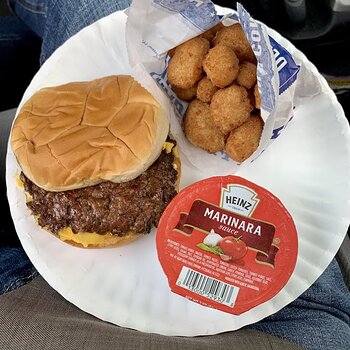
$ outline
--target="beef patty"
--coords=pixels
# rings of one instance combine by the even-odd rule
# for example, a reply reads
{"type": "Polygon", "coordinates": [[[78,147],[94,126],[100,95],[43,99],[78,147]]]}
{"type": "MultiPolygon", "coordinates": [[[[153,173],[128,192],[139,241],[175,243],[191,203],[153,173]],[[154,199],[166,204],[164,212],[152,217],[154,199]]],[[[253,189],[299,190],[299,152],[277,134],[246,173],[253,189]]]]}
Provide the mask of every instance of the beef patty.
{"type": "Polygon", "coordinates": [[[79,189],[59,192],[49,192],[37,186],[21,172],[20,178],[24,185],[25,191],[31,195],[32,199],[27,205],[38,219],[38,224],[56,235],[62,229],[70,227],[74,233],[81,232],[94,232],[100,234],[112,233],[121,237],[129,231],[137,233],[149,233],[153,225],[157,226],[162,213],[176,193],[177,171],[173,168],[174,156],[172,152],[168,153],[162,151],[161,155],[149,169],[135,179],[127,182],[121,183],[104,182],[97,185],[79,189]]]}

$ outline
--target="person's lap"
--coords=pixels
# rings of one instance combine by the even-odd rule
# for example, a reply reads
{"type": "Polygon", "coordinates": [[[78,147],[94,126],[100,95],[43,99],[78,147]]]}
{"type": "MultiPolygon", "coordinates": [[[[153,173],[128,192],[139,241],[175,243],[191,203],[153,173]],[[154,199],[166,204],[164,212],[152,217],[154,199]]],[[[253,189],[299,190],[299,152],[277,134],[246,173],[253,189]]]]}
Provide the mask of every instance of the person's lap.
{"type": "Polygon", "coordinates": [[[80,310],[65,300],[40,277],[30,283],[14,291],[0,297],[0,343],[3,349],[24,349],[28,350],[45,348],[70,350],[81,349],[179,349],[231,349],[260,350],[264,349],[285,350],[296,350],[301,348],[289,342],[262,332],[246,329],[212,336],[192,337],[169,337],[156,334],[145,333],[117,326],[100,320],[80,310]]]}
{"type": "Polygon", "coordinates": [[[0,101],[0,111],[13,107],[18,104],[24,91],[34,75],[39,68],[39,62],[38,57],[40,53],[41,43],[41,39],[36,35],[18,18],[14,16],[0,16],[0,76],[2,89],[0,101]]]}
{"type": "Polygon", "coordinates": [[[105,16],[113,12],[125,9],[130,5],[131,0],[103,0],[99,1],[89,0],[77,0],[73,1],[63,0],[20,0],[8,0],[10,7],[29,27],[33,28],[36,33],[41,36],[43,40],[40,61],[42,63],[61,45],[70,37],[86,26],[105,16]]]}
{"type": "MultiPolygon", "coordinates": [[[[276,339],[266,334],[275,335],[311,349],[341,349],[350,348],[350,295],[344,284],[337,262],[334,260],[314,285],[295,301],[277,313],[238,332],[231,332],[220,336],[197,338],[182,343],[175,338],[166,342],[174,347],[203,348],[206,343],[209,348],[214,346],[215,342],[219,342],[221,349],[226,344],[241,344],[242,348],[254,349],[253,344],[260,344],[259,348],[288,349],[287,345],[274,343],[276,339]],[[254,341],[250,345],[249,340],[253,335],[254,341]],[[262,331],[266,333],[257,333],[253,330],[262,331]],[[205,339],[202,344],[201,339],[205,339]]],[[[11,348],[11,340],[16,339],[14,346],[19,344],[22,331],[26,330],[24,339],[30,342],[29,338],[32,334],[41,335],[34,329],[41,326],[51,345],[64,333],[72,332],[73,339],[70,343],[75,345],[85,343],[97,344],[99,336],[95,335],[99,328],[106,332],[106,347],[112,343],[117,346],[118,338],[127,336],[129,346],[136,341],[142,342],[149,348],[162,348],[162,340],[155,335],[146,335],[110,325],[97,320],[68,304],[41,279],[36,280],[14,291],[6,293],[0,297],[0,334],[11,334],[11,338],[0,339],[0,342],[7,341],[6,348],[11,348]],[[41,299],[46,294],[53,295],[50,299],[41,299]],[[11,312],[12,318],[6,318],[6,312],[11,312]],[[24,314],[30,318],[23,318],[24,314]]],[[[106,0],[102,2],[94,2],[90,0],[69,1],[65,0],[48,0],[45,22],[35,19],[36,29],[39,33],[44,27],[41,61],[45,61],[57,47],[83,27],[108,14],[127,6],[129,1],[106,0]]],[[[0,291],[8,291],[24,283],[37,273],[19,246],[11,251],[6,247],[1,250],[0,291]],[[10,268],[15,265],[19,267],[18,272],[26,272],[20,276],[15,273],[8,276],[10,268]],[[10,256],[16,256],[10,263],[10,256]]],[[[26,17],[22,15],[24,20],[29,21],[30,17],[26,17]]],[[[41,5],[47,1],[38,1],[41,5]]],[[[36,344],[33,337],[33,349],[36,344]]]]}

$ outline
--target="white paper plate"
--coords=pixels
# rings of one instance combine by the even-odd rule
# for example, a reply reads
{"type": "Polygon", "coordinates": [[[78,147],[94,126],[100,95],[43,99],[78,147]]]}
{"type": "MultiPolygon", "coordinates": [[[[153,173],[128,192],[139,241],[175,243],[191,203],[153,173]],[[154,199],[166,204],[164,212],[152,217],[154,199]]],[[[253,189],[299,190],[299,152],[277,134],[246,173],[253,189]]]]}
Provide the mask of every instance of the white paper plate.
{"type": "MultiPolygon", "coordinates": [[[[122,326],[142,331],[171,335],[182,335],[187,336],[213,334],[236,329],[259,320],[281,309],[300,295],[319,277],[336,253],[344,237],[349,223],[350,175],[350,144],[349,127],[341,107],[335,97],[313,65],[287,41],[272,30],[272,35],[302,62],[306,68],[315,73],[322,86],[322,93],[312,98],[305,98],[295,111],[295,117],[283,134],[259,159],[236,174],[263,186],[280,198],[294,218],[299,237],[299,253],[295,271],[286,286],[271,300],[239,316],[235,316],[201,306],[170,292],[166,278],[157,259],[155,240],[155,231],[127,246],[115,249],[85,250],[72,247],[51,236],[37,226],[26,208],[24,193],[16,186],[16,179],[19,169],[12,151],[8,148],[6,177],[10,207],[16,229],[24,249],[35,266],[48,283],[66,299],[81,309],[101,319],[122,326]]],[[[127,62],[124,36],[126,17],[124,13],[118,12],[104,18],[83,30],[69,40],[53,54],[36,75],[24,95],[21,106],[25,100],[41,87],[60,84],[70,81],[87,80],[111,74],[131,73],[127,62]]],[[[183,175],[181,188],[207,176],[204,171],[200,173],[188,165],[183,158],[183,175]]]]}

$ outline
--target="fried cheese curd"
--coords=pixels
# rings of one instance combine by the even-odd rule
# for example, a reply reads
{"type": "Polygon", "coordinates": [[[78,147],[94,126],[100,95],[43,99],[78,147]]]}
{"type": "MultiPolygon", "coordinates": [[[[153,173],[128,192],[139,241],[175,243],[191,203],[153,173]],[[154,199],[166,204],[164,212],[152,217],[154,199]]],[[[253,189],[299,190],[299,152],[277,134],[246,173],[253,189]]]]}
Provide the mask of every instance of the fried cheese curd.
{"type": "Polygon", "coordinates": [[[251,156],[259,145],[264,123],[260,116],[260,107],[261,101],[257,83],[257,60],[242,28],[239,23],[228,26],[219,23],[208,31],[172,49],[168,53],[171,58],[167,71],[169,83],[177,97],[189,103],[183,122],[183,127],[186,138],[195,146],[211,153],[225,150],[228,156],[236,162],[242,162],[251,156]]]}
{"type": "Polygon", "coordinates": [[[195,37],[176,47],[175,52],[169,63],[167,70],[168,80],[171,86],[184,89],[190,88],[196,84],[198,80],[202,77],[203,69],[202,63],[204,58],[210,47],[209,41],[200,37],[195,37]]]}
{"type": "Polygon", "coordinates": [[[261,107],[261,99],[258,87],[258,85],[257,83],[254,87],[254,91],[255,103],[255,108],[260,109],[261,107]]]}
{"type": "Polygon", "coordinates": [[[232,130],[240,126],[248,119],[253,108],[246,89],[240,86],[234,84],[226,88],[218,90],[213,97],[210,106],[210,112],[214,125],[226,135],[232,130]]]}
{"type": "Polygon", "coordinates": [[[196,94],[196,97],[203,102],[210,103],[212,98],[215,93],[219,88],[213,85],[212,81],[207,77],[203,77],[198,83],[196,94]]]}
{"type": "Polygon", "coordinates": [[[190,102],[186,111],[183,124],[185,135],[190,142],[195,146],[200,148],[210,153],[214,153],[223,150],[225,146],[225,137],[223,133],[213,125],[213,122],[210,113],[210,108],[208,104],[196,99],[190,102]]]}
{"type": "Polygon", "coordinates": [[[234,51],[231,47],[224,45],[217,45],[210,49],[203,62],[203,68],[208,77],[214,85],[220,88],[223,88],[229,85],[237,78],[239,71],[239,60],[236,55],[234,51]]]}
{"type": "Polygon", "coordinates": [[[175,86],[171,88],[177,96],[179,98],[185,101],[190,101],[196,97],[197,91],[197,85],[199,84],[195,84],[195,85],[189,88],[185,89],[179,88],[175,86]]]}
{"type": "Polygon", "coordinates": [[[171,49],[166,53],[170,56],[168,57],[172,58],[173,57],[175,53],[176,47],[175,47],[171,49]]]}
{"type": "Polygon", "coordinates": [[[223,26],[222,22],[219,22],[219,23],[210,29],[200,35],[200,37],[207,39],[210,43],[214,38],[215,36],[218,31],[224,28],[224,24],[223,26]]]}
{"type": "Polygon", "coordinates": [[[250,116],[242,125],[231,131],[229,136],[226,142],[225,149],[230,158],[238,162],[242,162],[251,156],[258,147],[262,132],[264,124],[262,120],[259,116],[250,116]]]}
{"type": "Polygon", "coordinates": [[[239,68],[239,72],[236,81],[236,83],[244,87],[249,90],[250,89],[256,84],[257,80],[257,76],[256,69],[257,69],[256,65],[250,62],[243,62],[240,66],[239,68]]]}
{"type": "Polygon", "coordinates": [[[232,47],[235,52],[240,62],[247,61],[255,63],[256,59],[253,51],[250,45],[240,24],[237,23],[229,26],[226,26],[222,29],[218,31],[214,39],[213,40],[214,46],[221,44],[232,47]]]}

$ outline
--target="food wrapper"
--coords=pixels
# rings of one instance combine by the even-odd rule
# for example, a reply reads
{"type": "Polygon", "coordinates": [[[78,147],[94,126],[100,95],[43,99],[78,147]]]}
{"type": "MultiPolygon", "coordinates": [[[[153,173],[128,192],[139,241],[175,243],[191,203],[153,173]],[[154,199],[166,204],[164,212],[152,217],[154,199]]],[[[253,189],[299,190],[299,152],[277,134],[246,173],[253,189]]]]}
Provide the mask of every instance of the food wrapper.
{"type": "Polygon", "coordinates": [[[129,9],[126,30],[126,38],[128,54],[134,77],[159,99],[164,108],[169,111],[171,128],[171,132],[177,141],[181,151],[193,166],[206,172],[208,176],[235,173],[242,165],[251,163],[255,159],[279,136],[293,118],[293,111],[296,99],[296,88],[300,90],[300,96],[317,93],[318,86],[311,83],[316,80],[309,77],[302,78],[302,68],[287,50],[268,34],[266,26],[252,18],[242,5],[237,4],[237,12],[221,16],[217,13],[215,5],[210,1],[205,0],[200,1],[148,0],[135,0],[129,9]],[[257,58],[257,78],[261,101],[261,116],[265,124],[258,149],[243,163],[238,163],[229,158],[225,151],[210,154],[194,146],[186,139],[182,127],[182,122],[188,103],[179,99],[172,90],[167,80],[167,68],[170,58],[167,54],[168,50],[204,32],[220,22],[227,26],[239,21],[257,58]],[[165,101],[149,77],[154,79],[168,97],[165,101]]]}

